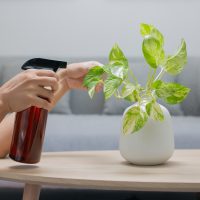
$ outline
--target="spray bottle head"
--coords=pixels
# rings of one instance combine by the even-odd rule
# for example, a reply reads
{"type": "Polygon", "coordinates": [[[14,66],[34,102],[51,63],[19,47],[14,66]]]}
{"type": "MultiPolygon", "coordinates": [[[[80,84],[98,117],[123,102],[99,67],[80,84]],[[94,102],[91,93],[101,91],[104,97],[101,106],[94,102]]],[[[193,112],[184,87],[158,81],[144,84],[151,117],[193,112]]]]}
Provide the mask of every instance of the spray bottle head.
{"type": "Polygon", "coordinates": [[[30,69],[44,69],[53,70],[55,73],[58,69],[59,68],[66,68],[67,66],[67,62],[62,61],[52,60],[41,58],[35,58],[31,59],[27,61],[22,65],[21,69],[25,70],[30,69]]]}

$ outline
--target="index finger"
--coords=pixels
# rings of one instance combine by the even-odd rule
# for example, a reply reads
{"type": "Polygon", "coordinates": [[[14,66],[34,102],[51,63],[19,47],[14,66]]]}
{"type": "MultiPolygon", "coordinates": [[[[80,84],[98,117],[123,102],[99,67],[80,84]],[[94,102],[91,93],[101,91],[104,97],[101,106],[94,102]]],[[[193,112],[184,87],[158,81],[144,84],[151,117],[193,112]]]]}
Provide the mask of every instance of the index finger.
{"type": "Polygon", "coordinates": [[[58,75],[54,72],[50,70],[46,69],[48,70],[37,70],[36,73],[38,76],[42,76],[53,77],[57,79],[58,81],[58,75]]]}
{"type": "Polygon", "coordinates": [[[66,77],[67,76],[71,78],[79,78],[86,74],[89,70],[91,68],[95,66],[101,66],[102,64],[96,61],[86,61],[88,62],[73,63],[68,65],[67,69],[60,69],[58,72],[58,74],[61,79],[66,77]]]}

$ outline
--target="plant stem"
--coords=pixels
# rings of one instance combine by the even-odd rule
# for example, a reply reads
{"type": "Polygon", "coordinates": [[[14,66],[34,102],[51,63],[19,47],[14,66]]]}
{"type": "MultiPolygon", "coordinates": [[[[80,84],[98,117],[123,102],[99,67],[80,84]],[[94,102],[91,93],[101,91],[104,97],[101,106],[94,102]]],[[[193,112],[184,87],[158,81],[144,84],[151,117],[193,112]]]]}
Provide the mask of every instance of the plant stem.
{"type": "Polygon", "coordinates": [[[155,75],[156,75],[156,69],[154,69],[152,75],[151,74],[151,70],[152,72],[151,68],[148,74],[148,79],[146,85],[146,90],[147,92],[150,88],[152,83],[153,83],[155,75]]]}
{"type": "MultiPolygon", "coordinates": [[[[163,76],[165,72],[163,67],[162,69],[161,67],[161,70],[157,76],[154,81],[160,80],[163,76]]],[[[151,96],[155,99],[154,97],[155,91],[156,90],[152,91],[151,96]]]]}
{"type": "Polygon", "coordinates": [[[138,84],[138,80],[137,79],[133,73],[132,70],[129,69],[130,74],[136,84],[138,84]]]}
{"type": "Polygon", "coordinates": [[[160,80],[163,76],[165,72],[163,67],[162,69],[161,67],[161,70],[157,76],[154,81],[160,80]]]}

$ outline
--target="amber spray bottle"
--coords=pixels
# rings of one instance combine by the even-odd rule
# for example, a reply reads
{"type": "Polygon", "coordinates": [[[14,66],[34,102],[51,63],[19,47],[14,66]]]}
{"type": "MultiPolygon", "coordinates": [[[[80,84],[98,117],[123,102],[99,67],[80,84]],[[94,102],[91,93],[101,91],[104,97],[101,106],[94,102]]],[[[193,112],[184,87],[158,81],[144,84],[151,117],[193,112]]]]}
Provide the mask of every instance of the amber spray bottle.
{"type": "MultiPolygon", "coordinates": [[[[42,108],[39,108],[35,106],[31,106],[31,107],[27,109],[20,112],[16,113],[13,136],[10,149],[9,157],[15,161],[29,164],[33,164],[39,162],[40,160],[42,149],[45,132],[48,113],[48,111],[42,108]]],[[[22,67],[23,70],[32,69],[43,69],[52,70],[56,72],[58,68],[66,68],[67,62],[52,60],[40,58],[36,58],[26,61],[22,67]]]]}

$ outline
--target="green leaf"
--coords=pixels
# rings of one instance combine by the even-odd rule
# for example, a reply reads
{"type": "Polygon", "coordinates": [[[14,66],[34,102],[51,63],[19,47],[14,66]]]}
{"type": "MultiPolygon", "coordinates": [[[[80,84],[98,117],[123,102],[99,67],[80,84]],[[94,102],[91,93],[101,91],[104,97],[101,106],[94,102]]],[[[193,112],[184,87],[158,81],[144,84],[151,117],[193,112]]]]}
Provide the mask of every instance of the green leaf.
{"type": "Polygon", "coordinates": [[[151,31],[151,36],[152,36],[158,40],[160,43],[162,47],[164,44],[164,38],[162,34],[159,30],[154,27],[151,31]]]}
{"type": "Polygon", "coordinates": [[[186,44],[184,40],[182,40],[181,44],[178,50],[174,56],[169,56],[166,61],[163,67],[164,67],[165,71],[169,73],[171,75],[176,75],[180,73],[182,72],[180,71],[182,71],[184,67],[187,62],[187,55],[186,44]]]}
{"type": "Polygon", "coordinates": [[[112,48],[109,55],[109,60],[111,64],[117,61],[120,61],[124,63],[124,65],[128,66],[128,61],[124,54],[120,48],[116,43],[112,48]]]}
{"type": "Polygon", "coordinates": [[[102,81],[102,76],[104,72],[104,69],[100,66],[94,66],[96,67],[92,67],[89,71],[85,77],[83,81],[83,85],[88,88],[88,93],[91,98],[92,98],[95,92],[95,88],[98,83],[102,81]]]}
{"type": "Polygon", "coordinates": [[[132,102],[136,102],[136,100],[134,94],[131,94],[123,98],[127,101],[132,102]]]}
{"type": "Polygon", "coordinates": [[[114,76],[107,76],[109,77],[105,80],[104,85],[104,89],[105,99],[107,99],[111,97],[116,91],[120,85],[121,85],[122,81],[121,79],[117,78],[114,76]]]}
{"type": "Polygon", "coordinates": [[[141,23],[140,26],[140,32],[143,37],[150,35],[151,35],[151,32],[154,27],[153,25],[141,23]]]}
{"type": "Polygon", "coordinates": [[[122,89],[121,94],[122,92],[122,98],[123,98],[128,101],[133,102],[137,101],[136,100],[135,95],[135,90],[136,88],[134,84],[130,83],[126,83],[122,89]]]}
{"type": "Polygon", "coordinates": [[[162,110],[159,104],[155,102],[155,104],[154,102],[152,108],[152,112],[151,116],[153,120],[162,121],[164,120],[164,115],[162,110]]]}
{"type": "Polygon", "coordinates": [[[126,75],[127,77],[128,69],[128,61],[124,54],[120,48],[116,43],[111,50],[109,56],[109,65],[107,65],[105,70],[106,70],[107,73],[111,73],[112,75],[122,79],[125,79],[126,75]]]}
{"type": "Polygon", "coordinates": [[[92,98],[93,98],[95,91],[96,85],[101,81],[97,79],[95,82],[94,80],[87,85],[88,89],[88,93],[91,99],[92,98]]]}
{"type": "Polygon", "coordinates": [[[95,80],[100,79],[104,72],[104,69],[100,66],[94,66],[96,67],[92,67],[88,72],[83,81],[83,85],[86,87],[88,87],[88,85],[93,81],[97,81],[95,80]]]}
{"type": "Polygon", "coordinates": [[[134,90],[136,89],[134,84],[130,83],[126,83],[122,89],[121,94],[122,92],[122,98],[124,98],[128,96],[133,93],[134,90]]]}
{"type": "Polygon", "coordinates": [[[153,37],[159,41],[161,46],[165,45],[164,44],[164,38],[161,32],[152,25],[148,24],[146,24],[142,23],[141,25],[140,23],[140,32],[143,37],[145,37],[149,35],[153,36],[153,37]]]}
{"type": "Polygon", "coordinates": [[[147,113],[141,110],[138,116],[137,115],[135,126],[133,132],[137,132],[138,131],[142,128],[143,128],[148,119],[148,117],[147,113]]]}
{"type": "Polygon", "coordinates": [[[113,75],[121,79],[124,79],[124,70],[123,66],[118,66],[114,65],[113,67],[112,65],[111,71],[112,75],[113,75]]]}
{"type": "Polygon", "coordinates": [[[157,89],[162,85],[163,81],[159,80],[158,80],[154,82],[153,83],[152,85],[153,89],[157,89]]]}
{"type": "Polygon", "coordinates": [[[149,117],[151,115],[152,107],[153,102],[150,102],[146,104],[146,111],[149,117]]]}
{"type": "Polygon", "coordinates": [[[162,110],[160,106],[157,102],[153,101],[149,102],[146,106],[146,111],[150,118],[152,118],[154,120],[159,121],[163,121],[164,119],[164,115],[162,110]]]}
{"type": "Polygon", "coordinates": [[[109,64],[102,66],[103,70],[108,74],[112,73],[111,72],[110,67],[111,69],[111,65],[109,64]]]}
{"type": "Polygon", "coordinates": [[[147,121],[148,117],[146,113],[138,106],[133,106],[135,107],[131,107],[128,111],[127,110],[123,118],[123,132],[124,134],[128,134],[133,133],[138,131],[144,126],[147,121]]]}
{"type": "Polygon", "coordinates": [[[112,75],[122,79],[124,80],[127,76],[128,70],[128,65],[126,65],[122,62],[118,61],[115,62],[110,65],[110,71],[112,75]]]}
{"type": "Polygon", "coordinates": [[[143,41],[142,48],[143,54],[145,58],[147,63],[153,68],[157,68],[158,66],[163,64],[165,57],[164,51],[161,44],[160,43],[157,39],[151,36],[147,36],[149,37],[145,37],[143,41]]]}
{"type": "Polygon", "coordinates": [[[124,99],[130,102],[134,102],[138,101],[138,91],[136,90],[134,90],[133,93],[132,93],[126,97],[124,99]]]}
{"type": "Polygon", "coordinates": [[[156,95],[160,98],[164,100],[166,103],[171,104],[177,104],[182,102],[187,96],[190,91],[190,89],[180,84],[176,83],[167,83],[160,81],[159,80],[159,84],[154,85],[156,95]]]}

